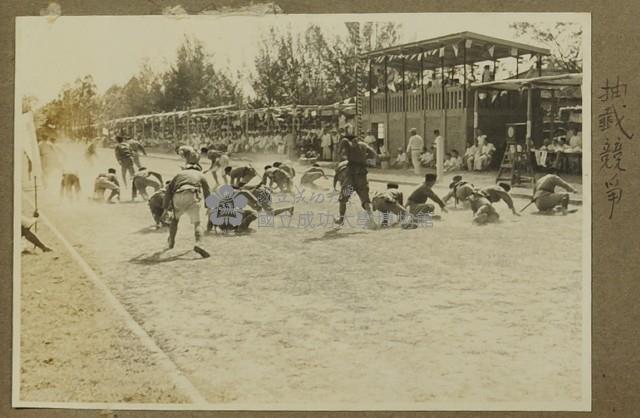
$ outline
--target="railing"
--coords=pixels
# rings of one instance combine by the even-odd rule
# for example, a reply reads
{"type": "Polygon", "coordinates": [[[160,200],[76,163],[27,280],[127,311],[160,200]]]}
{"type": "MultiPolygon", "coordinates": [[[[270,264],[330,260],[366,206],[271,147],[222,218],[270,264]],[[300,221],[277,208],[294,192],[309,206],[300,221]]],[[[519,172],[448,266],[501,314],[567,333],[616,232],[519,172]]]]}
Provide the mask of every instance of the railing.
{"type": "MultiPolygon", "coordinates": [[[[403,92],[375,93],[372,98],[367,96],[363,97],[363,113],[367,114],[372,113],[386,113],[415,112],[425,110],[437,110],[443,108],[442,97],[442,89],[437,87],[425,87],[423,95],[420,88],[413,90],[407,90],[404,95],[405,102],[403,106],[403,92]]],[[[445,88],[446,109],[460,109],[464,108],[464,95],[465,91],[462,86],[453,86],[445,88]]],[[[467,96],[470,97],[469,89],[467,89],[467,96]]]]}
{"type": "MultiPolygon", "coordinates": [[[[415,90],[407,90],[404,96],[405,102],[403,107],[403,92],[389,92],[385,100],[385,93],[375,93],[372,98],[367,96],[363,98],[363,114],[378,113],[420,112],[424,110],[442,110],[442,89],[433,87],[425,88],[423,97],[419,88],[415,90]]],[[[515,91],[505,91],[499,94],[495,92],[479,91],[478,106],[480,110],[490,110],[509,111],[526,106],[526,97],[515,91]]],[[[465,91],[462,86],[453,86],[445,88],[446,109],[459,109],[468,108],[473,110],[475,90],[466,89],[467,103],[465,107],[464,102],[465,91]]]]}

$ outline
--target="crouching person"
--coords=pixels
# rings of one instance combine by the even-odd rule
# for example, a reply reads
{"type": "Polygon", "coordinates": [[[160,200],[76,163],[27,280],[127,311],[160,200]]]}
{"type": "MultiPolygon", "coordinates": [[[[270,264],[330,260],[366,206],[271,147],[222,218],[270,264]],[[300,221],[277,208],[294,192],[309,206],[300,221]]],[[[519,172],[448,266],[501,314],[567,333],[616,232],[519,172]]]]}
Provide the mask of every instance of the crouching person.
{"type": "Polygon", "coordinates": [[[166,189],[170,182],[171,181],[166,181],[164,186],[151,195],[148,201],[149,208],[151,213],[157,229],[163,226],[169,226],[170,222],[169,216],[170,218],[169,212],[165,213],[164,208],[164,198],[166,193],[166,189]]]}
{"type": "Polygon", "coordinates": [[[484,225],[490,223],[495,223],[499,221],[499,215],[484,194],[480,192],[476,192],[468,198],[474,218],[473,219],[473,223],[477,225],[484,225]]]}
{"type": "Polygon", "coordinates": [[[194,250],[205,259],[211,255],[203,248],[201,241],[203,232],[201,225],[200,212],[200,204],[209,196],[210,192],[208,184],[200,166],[197,164],[187,164],[171,181],[168,186],[164,198],[164,212],[173,210],[173,218],[170,223],[169,228],[168,249],[175,247],[175,238],[177,233],[179,220],[185,214],[189,217],[194,228],[195,245],[194,250]]]}
{"type": "Polygon", "coordinates": [[[551,169],[549,173],[539,179],[536,183],[534,191],[534,201],[539,211],[544,212],[548,212],[553,210],[558,206],[564,215],[574,211],[568,211],[568,206],[570,201],[570,197],[569,193],[556,193],[554,188],[559,187],[569,192],[576,193],[576,189],[557,175],[555,170],[551,169]]]}
{"type": "Polygon", "coordinates": [[[389,222],[390,214],[396,215],[405,228],[416,227],[415,223],[410,222],[411,218],[408,210],[403,205],[403,197],[402,192],[400,192],[398,184],[394,183],[388,183],[387,188],[384,192],[376,194],[372,199],[372,210],[382,212],[382,218],[381,227],[389,227],[389,222]]]}
{"type": "Polygon", "coordinates": [[[440,198],[432,189],[437,179],[437,175],[433,174],[426,174],[424,183],[414,190],[407,200],[407,208],[412,216],[415,218],[419,218],[427,216],[437,220],[440,216],[434,216],[435,207],[432,203],[427,203],[427,200],[430,199],[438,204],[442,212],[447,212],[444,202],[440,198]]]}

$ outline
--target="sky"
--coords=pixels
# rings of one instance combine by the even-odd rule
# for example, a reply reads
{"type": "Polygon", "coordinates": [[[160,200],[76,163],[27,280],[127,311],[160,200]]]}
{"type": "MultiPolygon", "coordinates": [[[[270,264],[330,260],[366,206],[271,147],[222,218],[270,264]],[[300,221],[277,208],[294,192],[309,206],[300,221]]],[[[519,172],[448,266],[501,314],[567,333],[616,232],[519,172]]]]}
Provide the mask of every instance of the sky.
{"type": "Polygon", "coordinates": [[[302,33],[310,23],[318,24],[325,34],[346,35],[345,21],[393,21],[402,25],[400,44],[463,31],[469,31],[544,47],[544,45],[527,38],[516,38],[513,30],[508,27],[510,23],[521,21],[536,23],[571,21],[589,22],[586,14],[516,13],[457,13],[427,14],[402,14],[370,14],[235,16],[185,16],[181,17],[151,16],[63,16],[50,23],[46,17],[19,17],[16,23],[16,101],[26,95],[37,96],[40,106],[55,98],[65,83],[71,83],[77,78],[88,74],[92,75],[101,94],[113,84],[125,84],[146,60],[156,71],[162,71],[174,60],[177,48],[183,41],[185,35],[199,39],[213,56],[216,67],[225,68],[234,73],[239,70],[247,74],[253,70],[253,60],[258,52],[261,37],[273,25],[302,33]]]}

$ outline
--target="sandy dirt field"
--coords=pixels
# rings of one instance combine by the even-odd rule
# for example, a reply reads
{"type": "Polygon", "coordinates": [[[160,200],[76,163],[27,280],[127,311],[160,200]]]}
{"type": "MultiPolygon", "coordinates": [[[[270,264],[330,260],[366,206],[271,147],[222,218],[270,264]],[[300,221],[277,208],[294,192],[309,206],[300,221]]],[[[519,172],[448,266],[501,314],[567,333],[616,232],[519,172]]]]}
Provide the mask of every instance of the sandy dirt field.
{"type": "MultiPolygon", "coordinates": [[[[471,211],[453,208],[430,228],[369,231],[358,227],[359,200],[355,196],[349,209],[352,225],[333,235],[324,228],[295,228],[312,214],[317,225],[319,213],[337,213],[336,203],[310,201],[311,191],[304,194],[306,202],[298,202],[288,228],[286,216],[275,220],[274,226],[253,226],[256,232],[242,236],[206,235],[204,243],[213,256],[204,260],[192,251],[192,229],[187,219],[181,221],[176,248],[165,252],[167,230],[155,231],[146,202],[129,203],[130,190],[124,190],[121,204],[107,205],[82,200],[77,203],[60,202],[54,193],[41,197],[41,207],[137,321],[211,403],[240,404],[293,404],[350,403],[367,404],[429,402],[534,402],[579,401],[581,395],[582,335],[581,212],[566,217],[536,215],[534,207],[521,217],[514,217],[503,203],[496,204],[502,222],[484,227],[471,226],[471,211]]],[[[82,280],[56,242],[56,262],[51,255],[23,256],[22,400],[78,400],[100,402],[117,398],[149,402],[181,402],[181,394],[172,392],[144,361],[145,354],[117,324],[89,318],[68,322],[69,312],[90,308],[93,315],[118,322],[100,310],[100,296],[73,282],[82,280]],[[99,385],[79,391],[75,382],[50,383],[53,373],[90,382],[103,374],[122,382],[116,393],[99,385]],[[94,335],[91,345],[80,347],[73,342],[83,334],[94,335]],[[100,366],[115,356],[122,361],[113,369],[100,366]],[[58,277],[42,274],[55,266],[58,277]],[[52,365],[41,363],[54,357],[52,365]]],[[[86,192],[95,174],[115,164],[110,151],[104,150],[83,180],[86,192]]],[[[177,170],[178,161],[143,157],[143,164],[168,176],[177,170]]],[[[383,184],[371,183],[372,190],[382,190],[383,184]]],[[[407,197],[413,187],[400,186],[407,197]]],[[[528,202],[517,198],[517,209],[528,202]]],[[[274,206],[284,205],[276,195],[274,206]]],[[[319,182],[328,189],[331,181],[319,182]]]]}

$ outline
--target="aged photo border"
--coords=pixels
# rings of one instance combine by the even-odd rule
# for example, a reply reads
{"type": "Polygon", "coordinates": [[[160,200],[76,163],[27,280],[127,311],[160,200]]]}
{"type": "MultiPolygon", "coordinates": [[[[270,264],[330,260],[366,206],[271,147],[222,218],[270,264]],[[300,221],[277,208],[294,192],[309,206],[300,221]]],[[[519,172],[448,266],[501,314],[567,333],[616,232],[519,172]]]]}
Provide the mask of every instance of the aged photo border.
{"type": "MultiPolygon", "coordinates": [[[[7,125],[7,120],[11,113],[13,105],[12,103],[7,104],[8,100],[6,99],[12,96],[11,90],[14,86],[10,85],[2,91],[10,93],[4,95],[2,106],[3,106],[4,113],[2,116],[2,125],[5,130],[10,135],[5,135],[5,138],[11,138],[11,128],[12,124],[7,125]]],[[[607,233],[594,234],[594,241],[596,237],[603,238],[609,241],[608,237],[615,239],[617,233],[621,233],[626,228],[632,227],[634,229],[638,227],[637,223],[630,223],[632,222],[626,224],[624,228],[612,228],[612,230],[607,233]]],[[[637,266],[629,265],[623,266],[618,266],[620,270],[620,278],[629,280],[633,278],[634,274],[637,270],[637,266]]],[[[620,298],[616,299],[617,292],[612,289],[604,290],[601,286],[605,285],[597,285],[594,283],[594,289],[599,290],[603,293],[600,293],[610,298],[610,302],[615,304],[615,303],[620,301],[620,298]]],[[[610,396],[606,397],[598,396],[597,391],[597,385],[594,384],[594,403],[597,403],[599,398],[602,399],[608,399],[605,403],[610,404],[617,398],[616,393],[630,393],[625,391],[617,392],[613,392],[610,396]]],[[[599,203],[603,203],[600,205],[600,212],[605,212],[606,210],[606,202],[600,202],[596,201],[594,208],[594,214],[593,218],[597,220],[604,223],[604,217],[603,213],[598,214],[596,209],[599,203]]],[[[627,304],[623,305],[618,304],[618,311],[617,309],[618,316],[614,319],[616,319],[618,324],[623,324],[626,322],[624,317],[624,307],[631,307],[627,304]]],[[[602,317],[598,318],[598,314],[611,316],[612,313],[611,310],[606,309],[598,310],[597,307],[594,311],[594,320],[598,319],[602,321],[602,317]]],[[[2,165],[6,170],[12,165],[11,161],[12,155],[9,153],[3,155],[2,165]]],[[[637,295],[637,287],[629,286],[623,286],[621,287],[629,296],[637,295]]],[[[625,342],[627,343],[627,350],[632,349],[632,344],[628,344],[632,341],[619,334],[615,340],[625,342]]],[[[623,52],[621,47],[614,46],[609,49],[610,55],[617,53],[620,58],[623,52]]],[[[576,7],[583,6],[588,2],[567,2],[565,7],[569,8],[573,6],[576,7]]],[[[527,2],[527,8],[534,7],[547,4],[548,6],[549,2],[527,2]]],[[[600,326],[594,325],[594,334],[597,334],[597,332],[607,332],[604,324],[600,324],[600,326]]],[[[595,15],[593,21],[594,19],[594,27],[603,23],[605,23],[601,26],[608,26],[610,29],[611,25],[607,25],[606,19],[604,22],[601,19],[596,19],[597,15],[595,15]],[[599,20],[599,22],[596,26],[596,22],[599,20]]],[[[5,39],[13,26],[9,25],[3,29],[3,41],[5,45],[7,43],[5,39]]],[[[615,354],[609,359],[605,359],[601,358],[597,360],[602,367],[603,363],[611,364],[610,361],[616,358],[615,354]]],[[[10,230],[6,227],[7,223],[5,221],[2,228],[3,237],[12,236],[7,234],[10,230]]],[[[10,329],[9,322],[5,322],[6,318],[3,316],[2,318],[3,332],[8,329],[10,329]]],[[[11,267],[9,263],[3,262],[3,272],[9,272],[11,267]]],[[[626,370],[628,374],[631,370],[622,365],[617,369],[618,373],[618,376],[621,376],[620,371],[626,370]]],[[[594,252],[594,263],[603,262],[606,264],[606,260],[602,258],[598,258],[594,252]]],[[[6,282],[3,286],[3,300],[10,300],[10,295],[9,298],[5,298],[7,291],[6,282]]],[[[80,416],[92,416],[91,414],[95,414],[95,410],[93,413],[89,412],[89,415],[84,414],[79,410],[78,413],[73,415],[80,416]]],[[[600,7],[600,17],[607,16],[605,13],[606,9],[600,7]]],[[[604,268],[594,268],[594,271],[602,272],[608,269],[605,264],[604,268]]],[[[613,251],[622,249],[622,247],[618,245],[612,245],[613,251]]],[[[594,369],[593,377],[594,375],[594,382],[596,377],[599,378],[600,371],[599,369],[597,373],[594,369]]],[[[594,63],[594,67],[598,67],[598,53],[596,55],[594,63]]],[[[624,326],[620,327],[616,327],[616,331],[620,332],[625,330],[624,326]]],[[[5,180],[5,184],[8,184],[7,179],[10,179],[10,175],[2,176],[5,180]]],[[[3,250],[7,250],[6,243],[11,241],[2,240],[4,245],[3,250]]],[[[634,379],[630,377],[623,379],[627,382],[634,379]]],[[[3,56],[7,56],[6,49],[3,48],[3,56]]],[[[3,213],[9,214],[10,212],[10,207],[8,207],[9,210],[5,210],[3,213]]],[[[632,63],[633,62],[627,61],[627,66],[631,67],[632,63]]],[[[136,8],[137,7],[134,3],[132,9],[135,10],[141,10],[136,8]]],[[[598,42],[602,42],[602,37],[598,35],[598,42]]],[[[603,303],[602,301],[594,300],[595,304],[603,303]]],[[[5,359],[3,357],[3,371],[6,363],[5,359]]],[[[630,1],[628,10],[633,8],[632,4],[630,1]]],[[[586,223],[589,231],[591,228],[590,223],[586,223]]],[[[94,5],[88,6],[87,4],[86,8],[98,7],[94,5]]],[[[603,373],[601,373],[603,378],[605,378],[604,368],[602,369],[603,373]]],[[[496,414],[496,416],[508,416],[505,414],[496,414]]],[[[5,382],[3,382],[2,386],[4,394],[5,382]]],[[[10,190],[10,187],[4,187],[3,190],[10,190]]],[[[587,202],[586,200],[589,194],[585,194],[585,203],[587,202]]],[[[584,103],[585,109],[590,104],[584,103]]],[[[594,30],[594,33],[600,32],[601,35],[602,31],[601,31],[594,30]]],[[[70,410],[66,416],[71,416],[71,412],[70,410]]],[[[468,3],[469,2],[456,2],[460,4],[468,3]]],[[[614,264],[612,262],[610,267],[615,268],[614,264]]],[[[626,302],[628,298],[624,298],[622,302],[626,302]]],[[[11,340],[6,338],[3,340],[8,342],[11,340]]],[[[622,70],[620,70],[621,77],[624,73],[622,70]]],[[[609,251],[607,255],[610,256],[613,254],[609,251]]],[[[629,21],[623,19],[623,22],[629,23],[629,21]]],[[[1,306],[10,306],[10,304],[4,304],[1,306]]],[[[606,410],[612,412],[610,408],[607,407],[606,410]]],[[[594,74],[598,74],[595,68],[594,69],[594,74]]],[[[8,353],[8,350],[2,350],[3,352],[8,353]]],[[[595,338],[594,336],[594,347],[596,344],[595,338]]],[[[622,355],[618,355],[617,358],[623,357],[622,355]]],[[[595,138],[592,138],[592,144],[595,140],[595,138]]],[[[637,377],[634,383],[637,385],[637,377]]],[[[597,411],[594,407],[594,415],[597,411]]],[[[19,416],[12,413],[11,417],[12,416],[19,416]]],[[[627,322],[631,327],[633,324],[627,322]]],[[[594,9],[594,6],[591,6],[590,9],[594,9]]],[[[33,10],[37,10],[34,5],[33,10]]],[[[602,79],[604,77],[598,77],[598,79],[602,79]]],[[[10,174],[9,170],[7,170],[7,174],[10,174]]],[[[595,173],[593,176],[594,177],[598,176],[595,173]]],[[[594,363],[596,363],[596,359],[594,357],[594,363]]],[[[594,281],[595,283],[596,278],[594,276],[594,281]]],[[[145,414],[145,416],[153,416],[149,415],[145,414]]],[[[510,416],[518,416],[517,414],[510,416]]],[[[8,373],[6,374],[3,373],[3,375],[8,375],[8,373]]],[[[630,412],[634,409],[629,409],[630,412]]],[[[549,414],[550,417],[554,414],[549,414]]],[[[62,2],[64,9],[64,2],[62,2]]],[[[433,9],[428,11],[434,11],[433,9]]],[[[4,204],[7,204],[6,200],[4,204]]],[[[590,211],[586,211],[585,214],[590,211]]],[[[594,351],[598,351],[595,348],[594,351]]],[[[287,10],[286,6],[284,9],[287,10]]],[[[46,415],[49,416],[54,416],[52,415],[46,415]]],[[[628,13],[631,15],[633,13],[628,13]]],[[[595,249],[597,250],[597,245],[595,249]]],[[[628,29],[631,31],[631,28],[628,29]]],[[[611,386],[608,387],[611,389],[611,386]]],[[[585,85],[587,84],[585,81],[585,85]]],[[[590,177],[586,177],[587,179],[590,177]]],[[[594,228],[594,230],[598,228],[594,228]]],[[[625,238],[627,237],[625,234],[625,238]]],[[[3,261],[7,259],[5,258],[3,261]]],[[[593,161],[593,154],[592,159],[593,161]]],[[[5,399],[4,395],[3,398],[5,399]]],[[[595,364],[594,367],[595,370],[595,364]]]]}

